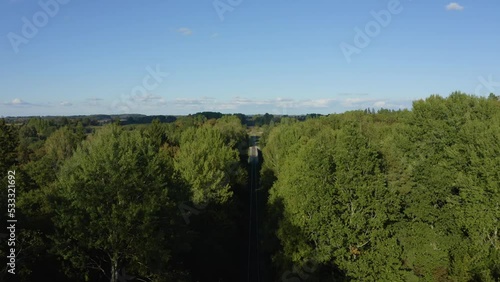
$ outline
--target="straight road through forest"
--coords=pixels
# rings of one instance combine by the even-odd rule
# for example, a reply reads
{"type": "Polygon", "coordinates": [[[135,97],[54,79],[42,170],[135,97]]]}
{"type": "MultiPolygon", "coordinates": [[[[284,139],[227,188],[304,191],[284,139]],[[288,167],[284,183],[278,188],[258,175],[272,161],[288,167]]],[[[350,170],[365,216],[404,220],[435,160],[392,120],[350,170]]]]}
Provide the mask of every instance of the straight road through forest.
{"type": "Polygon", "coordinates": [[[259,260],[260,255],[259,254],[259,211],[259,200],[257,191],[259,184],[259,173],[258,169],[259,161],[259,152],[257,144],[257,136],[250,136],[249,159],[249,223],[248,246],[248,266],[247,281],[261,281],[260,265],[259,260]]]}

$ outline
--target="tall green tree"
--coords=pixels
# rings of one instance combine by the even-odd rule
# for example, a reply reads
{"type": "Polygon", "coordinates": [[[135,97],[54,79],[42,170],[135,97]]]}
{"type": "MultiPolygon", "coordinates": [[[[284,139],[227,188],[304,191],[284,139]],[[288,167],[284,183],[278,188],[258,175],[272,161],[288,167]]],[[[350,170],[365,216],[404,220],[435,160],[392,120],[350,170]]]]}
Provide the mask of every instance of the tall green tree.
{"type": "Polygon", "coordinates": [[[468,281],[472,280],[493,281],[498,275],[498,269],[492,265],[498,265],[498,250],[495,246],[495,232],[498,219],[497,207],[500,178],[493,168],[498,162],[498,116],[498,108],[495,101],[455,92],[448,97],[432,96],[424,100],[414,102],[411,114],[407,120],[408,124],[401,135],[398,147],[402,153],[402,166],[407,168],[405,174],[410,177],[406,181],[408,188],[403,196],[402,209],[404,216],[399,225],[400,244],[405,248],[401,258],[416,277],[429,281],[468,281]]]}
{"type": "Polygon", "coordinates": [[[168,271],[173,248],[177,243],[173,225],[178,217],[169,193],[174,187],[170,186],[168,164],[139,131],[125,132],[118,126],[112,125],[105,127],[85,142],[63,166],[58,178],[56,194],[54,198],[54,207],[56,214],[54,220],[57,230],[54,240],[57,252],[75,268],[81,277],[81,273],[89,273],[89,269],[96,269],[113,281],[118,281],[118,276],[125,267],[130,274],[136,274],[158,280],[173,279],[168,271]]]}
{"type": "Polygon", "coordinates": [[[233,193],[231,190],[230,180],[234,171],[231,170],[233,163],[239,163],[239,156],[237,151],[225,144],[225,139],[219,130],[211,127],[201,127],[199,128],[190,128],[183,133],[179,150],[175,159],[175,166],[177,170],[186,182],[190,185],[192,193],[192,201],[197,204],[210,202],[217,203],[225,203],[230,199],[233,193]]]}
{"type": "Polygon", "coordinates": [[[356,281],[373,281],[377,279],[401,281],[399,270],[400,264],[397,256],[400,252],[390,223],[396,219],[397,202],[392,192],[387,188],[383,168],[383,161],[377,151],[368,144],[368,140],[359,131],[359,125],[354,124],[336,132],[327,130],[310,140],[306,144],[292,147],[296,155],[291,155],[286,161],[281,175],[272,192],[272,201],[282,200],[284,205],[284,214],[279,233],[286,253],[291,260],[297,263],[312,260],[341,270],[356,281]]]}

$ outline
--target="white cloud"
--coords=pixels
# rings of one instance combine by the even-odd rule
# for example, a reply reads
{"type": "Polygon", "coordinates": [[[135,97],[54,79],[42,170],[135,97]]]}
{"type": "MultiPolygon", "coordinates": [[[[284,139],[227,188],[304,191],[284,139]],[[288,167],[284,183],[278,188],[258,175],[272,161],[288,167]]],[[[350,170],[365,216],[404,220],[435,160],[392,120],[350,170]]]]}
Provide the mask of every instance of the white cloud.
{"type": "Polygon", "coordinates": [[[73,104],[72,103],[67,101],[64,101],[59,104],[62,106],[72,106],[73,104]]]}
{"type": "Polygon", "coordinates": [[[22,100],[18,98],[14,98],[16,99],[12,100],[11,104],[15,105],[24,104],[26,103],[22,100]]]}
{"type": "Polygon", "coordinates": [[[386,100],[380,100],[373,103],[372,107],[376,108],[395,109],[407,109],[411,108],[412,100],[408,99],[406,100],[394,100],[390,101],[386,100]]]}
{"type": "Polygon", "coordinates": [[[33,105],[30,103],[26,102],[23,100],[19,98],[16,98],[14,99],[10,102],[3,103],[6,105],[17,106],[22,106],[33,105]]]}
{"type": "Polygon", "coordinates": [[[464,9],[464,7],[459,4],[455,2],[453,2],[449,3],[446,7],[446,10],[459,10],[459,11],[464,9]]]}
{"type": "Polygon", "coordinates": [[[335,99],[330,98],[326,98],[324,99],[312,99],[300,101],[296,104],[297,109],[298,108],[302,107],[321,108],[325,108],[331,106],[331,104],[335,102],[337,100],[335,99]]]}
{"type": "Polygon", "coordinates": [[[44,104],[37,103],[33,103],[25,101],[19,98],[16,98],[11,101],[2,103],[3,105],[8,106],[15,108],[29,108],[50,107],[53,105],[50,103],[42,103],[44,104]]]}
{"type": "Polygon", "coordinates": [[[185,27],[180,27],[182,28],[177,29],[177,32],[185,36],[187,36],[192,35],[193,31],[189,28],[185,27]]]}
{"type": "Polygon", "coordinates": [[[355,108],[366,107],[377,101],[376,99],[368,98],[348,98],[340,100],[342,106],[347,107],[355,108]]]}
{"type": "Polygon", "coordinates": [[[173,104],[179,109],[199,110],[197,111],[210,110],[214,111],[231,110],[238,111],[250,108],[260,109],[264,111],[270,111],[274,110],[277,112],[281,112],[286,109],[317,108],[329,108],[336,99],[331,98],[317,99],[297,100],[290,98],[282,98],[280,97],[272,99],[252,99],[237,96],[229,100],[223,101],[217,101],[216,99],[207,97],[195,98],[186,98],[174,99],[173,104]],[[281,111],[277,111],[277,109],[281,109],[281,111]]]}
{"type": "Polygon", "coordinates": [[[212,104],[216,102],[217,101],[213,98],[207,97],[202,97],[200,98],[178,98],[174,100],[174,104],[181,106],[198,105],[212,104]]]}
{"type": "Polygon", "coordinates": [[[145,94],[128,95],[122,94],[120,98],[113,101],[109,107],[108,111],[109,109],[113,112],[118,111],[121,113],[135,113],[146,112],[151,109],[160,108],[166,104],[166,100],[161,96],[154,95],[150,93],[143,93],[145,94]]]}

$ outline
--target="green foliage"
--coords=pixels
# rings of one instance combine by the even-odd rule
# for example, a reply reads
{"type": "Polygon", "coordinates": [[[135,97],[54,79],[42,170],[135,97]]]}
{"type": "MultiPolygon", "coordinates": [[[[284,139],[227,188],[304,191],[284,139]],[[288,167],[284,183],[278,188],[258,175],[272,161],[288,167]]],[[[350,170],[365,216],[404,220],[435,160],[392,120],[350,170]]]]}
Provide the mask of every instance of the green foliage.
{"type": "Polygon", "coordinates": [[[39,149],[41,158],[33,160],[26,165],[25,169],[33,180],[34,179],[39,186],[52,183],[56,179],[56,175],[60,167],[65,160],[71,157],[76,148],[81,141],[79,134],[75,132],[72,128],[66,127],[62,127],[49,136],[43,144],[42,148],[39,149]]]}
{"type": "Polygon", "coordinates": [[[427,241],[436,251],[418,256],[413,261],[413,270],[428,280],[434,279],[437,272],[441,272],[443,277],[453,280],[462,279],[464,281],[482,277],[481,280],[490,281],[496,275],[493,266],[498,255],[498,221],[500,217],[498,211],[500,176],[496,168],[499,163],[499,120],[498,107],[494,101],[470,96],[460,93],[454,93],[446,99],[433,95],[428,100],[415,102],[405,137],[407,145],[402,150],[407,157],[413,159],[413,167],[409,173],[412,188],[404,198],[405,214],[408,221],[406,229],[416,225],[419,230],[429,230],[421,234],[412,235],[401,241],[409,258],[422,251],[421,244],[413,244],[410,242],[431,236],[427,241]]]}
{"type": "Polygon", "coordinates": [[[215,128],[209,127],[202,127],[200,128],[190,128],[183,133],[180,144],[180,148],[175,158],[175,167],[185,181],[190,185],[192,193],[192,201],[197,204],[210,202],[221,203],[227,202],[233,194],[231,190],[230,183],[231,174],[235,173],[232,169],[232,164],[239,162],[238,152],[225,143],[225,139],[221,132],[215,128]]]}
{"type": "Polygon", "coordinates": [[[159,149],[167,140],[167,135],[165,131],[165,128],[159,119],[154,119],[151,124],[147,129],[145,133],[150,140],[154,147],[159,149]]]}
{"type": "MultiPolygon", "coordinates": [[[[494,94],[484,98],[454,92],[448,97],[433,96],[414,102],[412,110],[367,109],[325,116],[289,117],[259,116],[253,121],[263,126],[251,132],[263,132],[259,145],[262,149],[258,191],[248,192],[248,135],[245,116],[207,112],[181,118],[149,117],[129,117],[128,121],[146,120],[152,124],[93,127],[85,127],[110,116],[75,119],[32,118],[23,124],[9,124],[0,119],[0,168],[4,171],[16,168],[17,202],[19,225],[19,279],[30,282],[44,276],[56,280],[116,281],[123,270],[142,281],[240,281],[240,271],[248,266],[245,258],[249,242],[258,243],[260,257],[269,256],[261,278],[268,281],[500,281],[500,103],[494,94]],[[267,209],[258,204],[249,207],[250,198],[262,201],[268,197],[267,209]],[[257,238],[248,238],[250,228],[258,225],[257,238]],[[188,207],[190,222],[184,222],[188,207]],[[61,268],[69,275],[62,279],[61,268]]],[[[2,210],[7,210],[4,192],[0,197],[2,210]]],[[[0,255],[6,256],[6,244],[0,247],[0,255]]]]}
{"type": "Polygon", "coordinates": [[[394,280],[394,276],[383,276],[388,273],[396,275],[399,264],[396,254],[400,253],[391,234],[391,214],[394,214],[394,197],[386,187],[380,157],[377,151],[370,147],[366,138],[356,128],[356,124],[337,132],[325,131],[301,146],[293,146],[296,157],[288,158],[278,181],[273,189],[274,197],[282,198],[284,203],[284,214],[287,222],[280,230],[280,236],[286,252],[292,260],[298,262],[313,258],[316,262],[327,263],[331,261],[346,271],[348,275],[357,280],[370,280],[376,277],[394,280]],[[304,241],[300,244],[295,240],[287,241],[297,233],[285,230],[291,225],[299,229],[304,241]],[[380,260],[381,252],[389,249],[395,251],[394,255],[387,258],[383,264],[380,260]]]}
{"type": "Polygon", "coordinates": [[[456,92],[447,97],[432,96],[425,100],[414,102],[412,111],[357,111],[317,118],[298,124],[286,120],[266,134],[263,177],[271,170],[277,178],[270,192],[270,217],[279,219],[278,236],[282,246],[282,254],[275,257],[282,269],[311,260],[332,271],[328,274],[322,273],[322,279],[348,279],[356,281],[497,281],[500,277],[499,219],[500,185],[500,105],[494,97],[480,98],[456,92]]]}
{"type": "Polygon", "coordinates": [[[1,171],[5,173],[7,170],[12,168],[16,162],[16,156],[17,158],[16,149],[19,141],[17,133],[17,128],[13,125],[6,124],[5,120],[0,119],[0,155],[2,156],[0,160],[0,167],[1,171]]]}
{"type": "Polygon", "coordinates": [[[58,178],[54,204],[56,215],[54,219],[58,232],[54,237],[57,252],[74,267],[83,271],[92,268],[98,269],[111,278],[122,267],[134,270],[143,275],[149,276],[160,275],[168,268],[160,267],[168,263],[172,255],[172,245],[175,241],[171,229],[177,215],[169,196],[169,191],[175,187],[163,185],[169,182],[167,163],[155,151],[152,144],[137,131],[129,132],[122,131],[117,125],[111,125],[100,130],[80,147],[70,159],[64,163],[58,178]]]}

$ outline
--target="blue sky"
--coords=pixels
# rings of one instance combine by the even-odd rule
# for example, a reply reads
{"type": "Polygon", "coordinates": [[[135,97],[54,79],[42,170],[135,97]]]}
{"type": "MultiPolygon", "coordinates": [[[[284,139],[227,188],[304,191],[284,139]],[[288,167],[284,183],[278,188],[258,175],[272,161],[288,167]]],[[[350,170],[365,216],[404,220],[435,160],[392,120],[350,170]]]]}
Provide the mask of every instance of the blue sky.
{"type": "Polygon", "coordinates": [[[434,94],[447,95],[456,90],[484,96],[491,92],[500,93],[500,17],[500,2],[496,0],[450,2],[438,0],[311,1],[239,0],[160,0],[137,1],[127,0],[40,0],[2,0],[0,6],[0,116],[140,113],[145,114],[186,114],[201,111],[288,114],[342,112],[348,110],[370,108],[411,108],[411,101],[434,94]]]}

